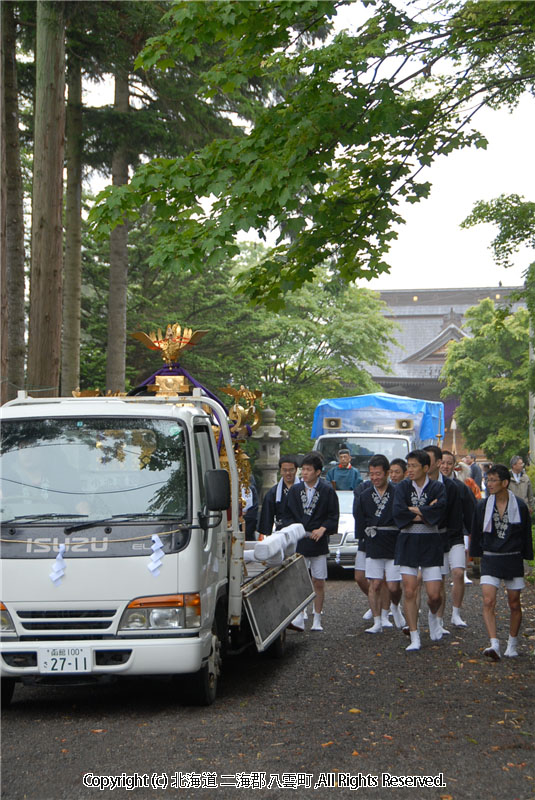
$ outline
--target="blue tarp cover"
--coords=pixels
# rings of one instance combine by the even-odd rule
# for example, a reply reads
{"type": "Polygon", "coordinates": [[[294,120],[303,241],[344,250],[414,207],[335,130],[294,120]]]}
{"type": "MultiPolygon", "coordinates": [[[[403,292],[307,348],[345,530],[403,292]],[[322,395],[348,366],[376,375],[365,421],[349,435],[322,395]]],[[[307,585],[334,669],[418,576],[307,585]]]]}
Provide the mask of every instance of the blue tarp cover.
{"type": "Polygon", "coordinates": [[[395,419],[415,418],[415,433],[420,440],[434,439],[439,435],[444,438],[444,403],[437,401],[424,400],[384,393],[375,393],[349,397],[322,399],[315,410],[311,438],[314,439],[329,432],[323,426],[323,420],[327,417],[338,417],[342,419],[342,430],[331,432],[373,431],[373,419],[382,424],[394,423],[395,419]]]}

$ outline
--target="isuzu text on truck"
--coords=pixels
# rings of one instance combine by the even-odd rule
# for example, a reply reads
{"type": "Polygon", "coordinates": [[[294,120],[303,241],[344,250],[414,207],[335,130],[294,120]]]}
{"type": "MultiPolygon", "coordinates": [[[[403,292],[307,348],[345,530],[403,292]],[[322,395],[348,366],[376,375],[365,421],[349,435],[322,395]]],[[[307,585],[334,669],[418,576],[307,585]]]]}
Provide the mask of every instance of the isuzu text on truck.
{"type": "Polygon", "coordinates": [[[248,409],[235,404],[236,415],[230,421],[223,405],[178,366],[176,356],[196,335],[170,326],[165,335],[153,336],[154,349],[179,342],[165,366],[148,382],[157,393],[121,397],[33,398],[23,394],[2,408],[1,482],[1,634],[0,667],[3,706],[11,702],[15,682],[88,682],[104,677],[170,675],[170,692],[191,703],[208,704],[214,701],[223,658],[255,643],[258,650],[281,651],[287,624],[314,596],[303,558],[294,554],[273,568],[258,564],[254,578],[244,568],[244,534],[239,525],[240,485],[237,438],[247,429],[248,409]]]}

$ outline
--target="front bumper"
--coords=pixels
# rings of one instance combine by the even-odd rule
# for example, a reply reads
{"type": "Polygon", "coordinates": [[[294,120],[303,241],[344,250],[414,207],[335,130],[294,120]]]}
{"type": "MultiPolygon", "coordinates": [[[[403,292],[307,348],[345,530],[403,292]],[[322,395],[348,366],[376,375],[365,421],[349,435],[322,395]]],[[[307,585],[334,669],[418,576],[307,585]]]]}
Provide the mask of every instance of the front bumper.
{"type": "Polygon", "coordinates": [[[61,672],[63,676],[70,675],[93,676],[116,675],[134,676],[149,675],[169,675],[195,672],[199,670],[204,660],[209,657],[211,648],[211,631],[198,631],[194,634],[177,637],[118,638],[105,640],[31,641],[3,641],[0,648],[0,677],[18,678],[44,676],[50,677],[50,673],[39,671],[39,652],[54,647],[84,648],[89,651],[89,673],[61,672]]]}

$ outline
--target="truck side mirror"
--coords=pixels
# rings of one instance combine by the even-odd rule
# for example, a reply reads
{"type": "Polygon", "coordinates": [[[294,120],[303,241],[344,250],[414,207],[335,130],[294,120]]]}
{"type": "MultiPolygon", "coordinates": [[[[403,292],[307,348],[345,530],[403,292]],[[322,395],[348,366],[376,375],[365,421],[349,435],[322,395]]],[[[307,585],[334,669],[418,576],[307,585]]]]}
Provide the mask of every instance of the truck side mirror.
{"type": "Polygon", "coordinates": [[[228,472],[224,469],[215,469],[213,470],[206,470],[204,477],[204,483],[206,502],[206,507],[208,511],[220,511],[227,510],[231,504],[230,481],[228,472]]]}

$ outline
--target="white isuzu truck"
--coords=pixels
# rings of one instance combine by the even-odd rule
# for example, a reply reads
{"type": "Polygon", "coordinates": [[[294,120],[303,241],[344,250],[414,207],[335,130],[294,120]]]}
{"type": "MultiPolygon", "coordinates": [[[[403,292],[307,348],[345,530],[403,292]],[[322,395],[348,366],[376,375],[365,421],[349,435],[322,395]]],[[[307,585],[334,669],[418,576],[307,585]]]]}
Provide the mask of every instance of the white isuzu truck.
{"type": "Polygon", "coordinates": [[[220,404],[195,387],[189,395],[36,399],[23,394],[1,408],[1,635],[0,670],[3,706],[10,704],[16,683],[95,681],[103,677],[170,675],[171,691],[188,703],[211,704],[215,698],[221,665],[226,656],[251,646],[281,654],[287,624],[314,596],[303,558],[294,554],[275,567],[258,566],[252,578],[244,565],[244,536],[239,524],[240,487],[230,424],[220,404]],[[214,425],[227,453],[223,470],[214,425]]]}

